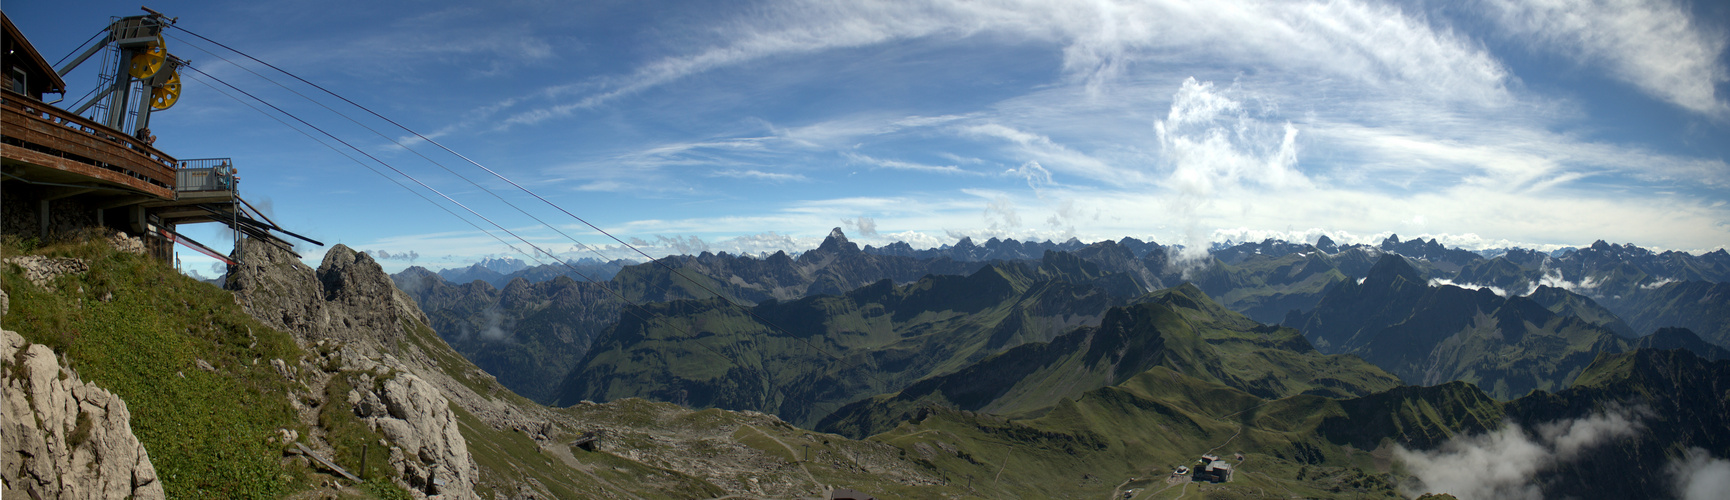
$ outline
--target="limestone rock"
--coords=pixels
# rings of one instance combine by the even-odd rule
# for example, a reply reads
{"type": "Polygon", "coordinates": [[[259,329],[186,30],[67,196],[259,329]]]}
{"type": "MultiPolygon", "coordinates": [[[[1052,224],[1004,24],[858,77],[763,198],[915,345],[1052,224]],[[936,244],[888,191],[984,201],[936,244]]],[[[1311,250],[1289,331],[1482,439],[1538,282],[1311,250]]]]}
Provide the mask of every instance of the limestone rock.
{"type": "Polygon", "coordinates": [[[414,374],[403,370],[406,364],[389,354],[373,356],[363,355],[356,347],[329,341],[322,341],[314,345],[324,359],[319,363],[334,376],[347,376],[353,388],[339,401],[330,401],[325,404],[346,404],[351,411],[374,429],[380,431],[392,446],[389,463],[403,474],[404,483],[420,498],[423,492],[435,492],[428,498],[451,499],[478,499],[472,491],[479,472],[470,455],[451,403],[437,386],[414,374]]]}
{"type": "Polygon", "coordinates": [[[81,259],[49,257],[36,255],[5,258],[6,263],[17,265],[22,269],[26,279],[39,287],[45,287],[56,278],[63,275],[85,273],[88,269],[88,264],[81,259]]]}
{"type": "Polygon", "coordinates": [[[428,323],[426,317],[411,298],[395,288],[389,277],[371,257],[340,244],[333,246],[316,272],[287,252],[254,240],[244,240],[236,255],[240,268],[230,270],[228,288],[234,291],[237,299],[251,315],[272,326],[293,333],[306,342],[328,339],[358,344],[393,346],[405,337],[399,318],[428,323]]]}
{"type": "Polygon", "coordinates": [[[4,331],[0,344],[0,363],[4,363],[4,414],[0,418],[0,452],[5,458],[0,474],[5,480],[5,497],[52,499],[166,498],[148,454],[130,429],[130,414],[124,401],[104,389],[83,382],[74,374],[62,368],[53,352],[45,346],[29,344],[16,332],[4,331]]]}
{"type": "MultiPolygon", "coordinates": [[[[376,424],[390,440],[419,461],[405,459],[394,464],[408,476],[411,484],[420,486],[437,478],[443,485],[435,490],[453,497],[470,497],[477,474],[457,421],[448,401],[433,385],[412,374],[402,374],[385,382],[380,396],[386,411],[382,416],[376,413],[368,420],[376,424]]],[[[362,399],[361,404],[371,403],[362,399]]]]}
{"type": "Polygon", "coordinates": [[[117,231],[109,236],[108,243],[119,252],[138,254],[141,255],[145,253],[145,247],[142,238],[129,236],[122,232],[117,231]]]}

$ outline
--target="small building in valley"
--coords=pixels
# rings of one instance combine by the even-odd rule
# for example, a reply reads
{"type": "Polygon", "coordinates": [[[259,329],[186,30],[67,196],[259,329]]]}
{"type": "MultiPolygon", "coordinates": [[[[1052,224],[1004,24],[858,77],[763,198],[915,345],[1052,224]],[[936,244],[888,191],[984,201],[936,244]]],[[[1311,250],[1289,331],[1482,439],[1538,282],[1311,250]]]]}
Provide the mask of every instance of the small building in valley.
{"type": "Polygon", "coordinates": [[[1192,481],[1205,481],[1217,483],[1230,482],[1234,471],[1233,465],[1220,459],[1216,455],[1206,454],[1197,462],[1201,463],[1194,470],[1192,481]]]}

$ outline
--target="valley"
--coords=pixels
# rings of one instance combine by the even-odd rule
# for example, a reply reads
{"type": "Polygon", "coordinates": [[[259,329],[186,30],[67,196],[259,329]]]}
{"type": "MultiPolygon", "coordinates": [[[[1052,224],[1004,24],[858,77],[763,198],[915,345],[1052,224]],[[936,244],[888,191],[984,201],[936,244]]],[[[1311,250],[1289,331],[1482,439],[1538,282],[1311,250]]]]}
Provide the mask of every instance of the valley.
{"type": "MultiPolygon", "coordinates": [[[[690,407],[767,413],[796,426],[838,437],[891,444],[987,497],[1065,496],[1069,488],[1132,488],[1152,499],[1182,495],[1190,486],[1131,480],[1106,485],[1094,471],[1111,470],[1124,477],[1165,477],[1216,441],[1232,443],[1248,460],[1235,487],[1317,496],[1402,493],[1412,478],[1397,467],[1393,449],[1432,449],[1464,436],[1587,416],[1586,409],[1649,404],[1650,388],[1594,393],[1581,385],[1648,353],[1680,352],[1707,373],[1722,372],[1728,351],[1685,328],[1638,330],[1605,304],[1675,292],[1669,268],[1655,268],[1623,296],[1582,295],[1574,281],[1505,278],[1474,289],[1483,269],[1515,268],[1519,250],[1489,258],[1417,240],[1378,246],[1265,242],[1216,248],[1205,261],[1173,264],[1175,250],[1137,240],[1034,245],[992,241],[990,247],[1041,249],[1038,260],[954,261],[954,256],[1016,254],[937,250],[911,272],[895,273],[891,264],[850,264],[868,258],[837,229],[811,256],[755,258],[713,254],[628,266],[606,283],[515,281],[510,294],[570,301],[578,287],[626,289],[641,305],[613,309],[617,323],[591,322],[588,344],[566,340],[568,371],[556,382],[556,406],[645,399],[690,407]],[[859,286],[841,293],[813,292],[811,275],[859,286]],[[698,278],[677,287],[674,271],[698,278]],[[1074,468],[1050,468],[1059,455],[1074,468]]],[[[539,311],[569,311],[576,303],[503,297],[480,282],[458,286],[430,281],[437,276],[413,268],[392,278],[428,280],[404,290],[483,290],[475,301],[508,310],[539,301],[539,311]]],[[[1596,262],[1565,252],[1545,266],[1577,265],[1582,277],[1625,264],[1596,262]]],[[[1647,305],[1648,316],[1699,317],[1695,309],[1647,305]]],[[[1710,253],[1689,263],[1674,269],[1713,268],[1710,253]]],[[[1707,395],[1724,389],[1715,384],[1674,390],[1707,395]]],[[[1564,465],[1566,471],[1600,466],[1590,460],[1564,465]]],[[[443,334],[457,346],[478,336],[443,334]]],[[[1693,438],[1680,438],[1690,446],[1714,446],[1693,438]]],[[[1547,483],[1543,488],[1573,491],[1570,485],[1547,483]]],[[[588,304],[622,303],[615,295],[588,304]]]]}

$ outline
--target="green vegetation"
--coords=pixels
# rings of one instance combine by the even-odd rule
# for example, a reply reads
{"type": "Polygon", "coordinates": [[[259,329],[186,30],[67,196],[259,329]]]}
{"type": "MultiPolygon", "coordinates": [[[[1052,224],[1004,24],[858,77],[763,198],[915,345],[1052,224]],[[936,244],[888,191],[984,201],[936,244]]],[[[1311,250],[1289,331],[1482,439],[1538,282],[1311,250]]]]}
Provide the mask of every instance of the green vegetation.
{"type": "MultiPolygon", "coordinates": [[[[1129,491],[1132,498],[1395,497],[1404,473],[1392,461],[1394,445],[1428,449],[1454,436],[1494,429],[1507,420],[1531,427],[1611,408],[1635,408],[1649,430],[1555,475],[1585,486],[1546,484],[1546,493],[1628,496],[1657,486],[1661,465],[1688,446],[1730,455],[1725,435],[1730,362],[1702,360],[1686,351],[1643,350],[1611,355],[1596,324],[1558,315],[1533,301],[1503,300],[1457,324],[1421,320],[1463,339],[1499,338],[1516,348],[1450,340],[1458,354],[1501,353],[1518,359],[1566,354],[1567,365],[1461,363],[1479,376],[1499,370],[1570,379],[1503,404],[1490,396],[1520,389],[1510,382],[1483,388],[1464,382],[1400,388],[1390,374],[1354,357],[1322,354],[1291,328],[1264,326],[1215,302],[1195,286],[1181,286],[1126,299],[1102,291],[1111,275],[1084,261],[1053,257],[1045,268],[998,264],[969,276],[934,276],[901,287],[885,281],[840,295],[759,304],[751,317],[712,298],[650,305],[620,324],[585,361],[587,386],[573,398],[637,393],[717,407],[806,408],[805,423],[856,399],[839,414],[860,415],[846,433],[873,436],[862,441],[804,429],[763,414],[687,408],[632,398],[553,410],[570,418],[540,432],[494,427],[456,403],[450,405],[478,469],[477,492],[485,499],[533,483],[556,497],[698,498],[757,491],[812,495],[824,485],[842,485],[885,497],[1094,498],[1129,491]],[[1212,451],[1239,465],[1231,483],[1202,484],[1176,480],[1169,471],[1212,451]],[[1593,467],[1622,462],[1657,464],[1625,475],[1592,474],[1593,467]],[[592,450],[567,445],[585,430],[602,436],[592,450]]],[[[284,459],[277,428],[328,441],[338,464],[371,479],[346,492],[393,500],[412,497],[392,481],[387,448],[374,446],[363,464],[360,450],[381,440],[345,403],[350,390],[374,388],[397,373],[338,372],[313,392],[276,372],[269,361],[282,358],[295,374],[305,357],[292,338],[246,317],[229,293],[189,279],[153,261],[93,243],[49,245],[36,251],[88,260],[92,269],[37,288],[10,266],[0,269],[12,303],[6,326],[57,351],[78,375],[125,398],[170,498],[280,498],[310,489],[319,477],[296,459],[284,459]],[[300,425],[290,397],[320,403],[314,428],[300,425]]],[[[399,355],[413,350],[469,390],[511,405],[531,405],[474,367],[423,324],[406,320],[399,355]]],[[[1294,286],[1337,281],[1328,270],[1284,272],[1294,286]]],[[[90,417],[80,414],[69,440],[89,439],[90,417]]],[[[1392,270],[1409,285],[1418,282],[1416,270],[1392,270]]],[[[1487,298],[1476,292],[1456,302],[1475,306],[1487,298]]],[[[1358,290],[1354,281],[1340,281],[1337,289],[1358,290]]]]}
{"type": "MultiPolygon", "coordinates": [[[[147,257],[114,251],[105,241],[93,240],[36,247],[31,254],[82,259],[90,266],[87,272],[59,277],[43,288],[30,283],[10,264],[0,270],[11,303],[5,326],[31,342],[49,346],[84,380],[111,391],[125,400],[132,416],[131,429],[145,447],[169,498],[279,498],[317,487],[317,477],[303,460],[283,459],[286,444],[278,441],[278,429],[292,430],[304,438],[313,430],[300,422],[289,400],[299,396],[316,401],[300,384],[279,374],[270,361],[281,358],[294,374],[305,355],[291,336],[263,325],[241,311],[231,293],[187,277],[147,257]]],[[[370,479],[357,491],[384,500],[410,498],[407,492],[389,480],[397,474],[388,464],[388,449],[377,444],[382,437],[362,423],[345,404],[352,374],[338,374],[325,389],[319,414],[319,427],[336,452],[335,462],[355,473],[361,472],[360,447],[371,444],[366,473],[370,479]]],[[[90,417],[82,412],[68,440],[75,445],[90,434],[90,417]]],[[[8,238],[4,255],[18,256],[26,250],[8,238]]]]}
{"type": "Polygon", "coordinates": [[[1394,497],[1393,479],[1384,473],[1365,473],[1359,461],[1375,462],[1365,454],[1318,439],[1314,431],[1320,415],[1339,412],[1329,399],[1302,395],[1272,402],[1226,387],[1187,376],[1159,366],[1122,385],[1091,390],[1076,400],[1064,400],[1041,418],[1014,421],[968,411],[933,409],[914,421],[871,439],[900,447],[944,472],[953,484],[968,484],[973,493],[988,498],[1097,498],[1122,485],[1121,491],[1136,489],[1135,498],[1170,498],[1202,492],[1208,496],[1263,497],[1269,495],[1394,497]],[[1189,465],[1204,453],[1245,454],[1233,482],[1215,485],[1166,480],[1177,465],[1189,465]],[[1322,405],[1297,421],[1285,421],[1290,413],[1265,414],[1265,409],[1283,400],[1322,405]]]}
{"type": "MultiPolygon", "coordinates": [[[[1309,340],[1325,352],[1355,354],[1414,385],[1433,385],[1453,381],[1471,382],[1499,399],[1512,399],[1536,390],[1553,391],[1565,388],[1598,353],[1627,351],[1631,343],[1606,327],[1572,316],[1559,315],[1531,297],[1502,297],[1486,289],[1471,290],[1450,286],[1432,287],[1405,258],[1386,254],[1361,283],[1345,282],[1331,289],[1313,311],[1293,317],[1289,324],[1297,324],[1309,340]]],[[[1549,303],[1567,307],[1561,299],[1549,297],[1549,303]]]]}
{"type": "MultiPolygon", "coordinates": [[[[264,326],[239,311],[229,293],[186,277],[143,256],[115,252],[101,241],[52,245],[36,249],[36,254],[84,259],[91,266],[88,272],[60,277],[43,289],[24,279],[14,266],[4,266],[4,285],[11,302],[5,325],[32,342],[50,346],[85,380],[116,393],[126,401],[132,415],[132,429],[149,452],[169,498],[276,498],[305,487],[302,470],[282,465],[280,447],[269,442],[278,427],[306,431],[297,421],[286,396],[294,387],[270,366],[270,359],[300,360],[301,352],[289,336],[264,326]],[[197,368],[199,359],[211,364],[216,373],[197,368]]],[[[23,251],[9,241],[4,254],[15,257],[23,251]]]]}
{"type": "Polygon", "coordinates": [[[1689,328],[1704,340],[1730,349],[1730,282],[1683,281],[1663,284],[1655,287],[1641,287],[1614,298],[1604,299],[1605,305],[1614,309],[1638,333],[1649,334],[1659,328],[1672,326],[1689,328]]]}
{"type": "Polygon", "coordinates": [[[1348,274],[1340,268],[1353,258],[1362,256],[1361,250],[1353,250],[1333,257],[1321,252],[1296,253],[1280,256],[1252,255],[1233,265],[1216,259],[1196,273],[1192,281],[1203,290],[1216,297],[1225,306],[1263,323],[1279,323],[1291,310],[1307,310],[1313,307],[1327,289],[1337,283],[1349,279],[1348,274]]]}
{"type": "Polygon", "coordinates": [[[1191,284],[1147,294],[1137,305],[1111,309],[1099,327],[1083,328],[1050,341],[1024,344],[957,371],[919,381],[891,397],[870,398],[850,404],[820,422],[817,428],[859,438],[887,430],[927,406],[933,405],[1019,417],[1037,416],[1063,398],[1074,398],[1089,390],[1129,382],[1155,365],[1269,399],[1307,393],[1340,398],[1357,396],[1398,386],[1396,378],[1354,357],[1320,354],[1293,329],[1264,326],[1220,306],[1191,284]]]}
{"type": "MultiPolygon", "coordinates": [[[[357,373],[344,372],[333,375],[324,390],[324,401],[330,402],[321,406],[318,417],[319,426],[325,431],[324,437],[334,451],[333,461],[339,466],[368,480],[368,491],[400,491],[400,487],[389,480],[399,476],[398,471],[388,465],[389,448],[380,445],[383,435],[373,430],[356,416],[347,403],[348,394],[353,388],[351,380],[357,373]]],[[[420,460],[417,456],[410,455],[409,460],[420,460]]]]}
{"type": "Polygon", "coordinates": [[[930,276],[902,287],[885,280],[836,296],[816,296],[789,302],[765,302],[745,312],[718,299],[651,304],[626,310],[619,323],[593,345],[584,361],[567,377],[560,404],[641,396],[693,406],[766,411],[801,425],[809,425],[843,405],[869,395],[895,390],[928,376],[956,371],[1000,351],[1029,342],[1045,342],[1079,325],[1096,321],[1109,307],[1123,302],[1096,287],[1044,279],[1034,270],[1018,264],[993,265],[968,276],[930,276]]]}

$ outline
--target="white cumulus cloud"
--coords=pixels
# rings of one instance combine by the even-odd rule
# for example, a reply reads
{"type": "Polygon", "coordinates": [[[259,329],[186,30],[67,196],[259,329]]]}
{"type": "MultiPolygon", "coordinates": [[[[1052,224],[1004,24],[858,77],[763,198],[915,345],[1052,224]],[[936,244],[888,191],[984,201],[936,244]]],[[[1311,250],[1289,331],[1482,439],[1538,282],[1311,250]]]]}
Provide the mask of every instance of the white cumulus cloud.
{"type": "Polygon", "coordinates": [[[1455,436],[1436,450],[1416,451],[1397,446],[1394,457],[1403,462],[1416,479],[1416,483],[1402,486],[1402,491],[1410,497],[1426,493],[1449,493],[1463,500],[1494,499],[1543,499],[1543,492],[1533,479],[1556,465],[1574,460],[1581,452],[1610,440],[1630,435],[1642,428],[1641,411],[1636,409],[1617,409],[1580,418],[1541,425],[1531,431],[1510,423],[1498,430],[1482,434],[1455,436]]]}
{"type": "Polygon", "coordinates": [[[1708,451],[1698,448],[1690,448],[1680,457],[1671,462],[1669,469],[1675,481],[1674,487],[1676,495],[1683,500],[1700,500],[1721,499],[1730,489],[1730,460],[1713,457],[1708,451]]]}

